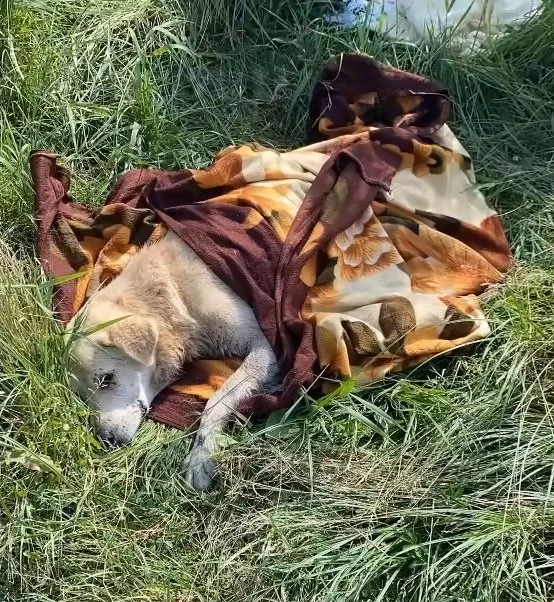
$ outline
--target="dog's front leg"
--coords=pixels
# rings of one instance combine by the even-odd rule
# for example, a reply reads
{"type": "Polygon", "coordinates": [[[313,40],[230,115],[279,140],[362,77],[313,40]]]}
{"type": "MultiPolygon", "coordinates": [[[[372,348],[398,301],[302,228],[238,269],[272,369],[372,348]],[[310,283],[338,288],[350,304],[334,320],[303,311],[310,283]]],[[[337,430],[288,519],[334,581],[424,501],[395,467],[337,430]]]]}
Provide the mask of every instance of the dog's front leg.
{"type": "Polygon", "coordinates": [[[205,491],[213,485],[218,473],[217,464],[213,457],[218,449],[218,437],[240,405],[251,393],[275,385],[279,377],[278,363],[272,350],[265,338],[254,341],[251,349],[240,367],[208,401],[202,414],[200,424],[190,453],[185,464],[185,481],[197,491],[205,491]]]}

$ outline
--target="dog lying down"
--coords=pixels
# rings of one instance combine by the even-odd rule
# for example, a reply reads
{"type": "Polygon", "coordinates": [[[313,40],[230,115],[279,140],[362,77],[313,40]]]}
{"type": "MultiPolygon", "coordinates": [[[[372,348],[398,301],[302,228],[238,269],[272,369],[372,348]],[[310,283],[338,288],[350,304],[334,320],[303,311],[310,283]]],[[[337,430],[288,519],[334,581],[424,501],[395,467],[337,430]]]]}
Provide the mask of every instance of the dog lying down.
{"type": "Polygon", "coordinates": [[[217,448],[217,438],[242,401],[253,392],[274,387],[279,384],[279,372],[277,360],[250,307],[230,290],[177,235],[170,232],[161,241],[142,248],[129,262],[122,273],[91,298],[68,325],[68,329],[81,334],[73,338],[72,351],[74,362],[72,373],[76,389],[95,412],[95,426],[99,437],[110,446],[121,446],[132,440],[157,393],[175,381],[183,364],[192,360],[224,358],[233,355],[245,358],[241,366],[209,400],[203,412],[191,451],[185,463],[185,480],[196,490],[203,491],[211,487],[217,474],[217,466],[213,458],[217,448]]]}

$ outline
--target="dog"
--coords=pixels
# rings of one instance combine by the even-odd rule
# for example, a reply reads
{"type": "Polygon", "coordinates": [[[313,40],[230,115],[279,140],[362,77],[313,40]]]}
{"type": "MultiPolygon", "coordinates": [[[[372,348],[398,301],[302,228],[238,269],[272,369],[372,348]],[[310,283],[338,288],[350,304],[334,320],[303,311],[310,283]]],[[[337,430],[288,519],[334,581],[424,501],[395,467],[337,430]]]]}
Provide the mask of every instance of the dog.
{"type": "Polygon", "coordinates": [[[175,380],[185,363],[198,359],[218,359],[234,355],[245,358],[242,365],[207,402],[189,455],[184,467],[186,483],[199,492],[212,488],[217,475],[217,464],[213,456],[218,450],[218,437],[243,400],[255,391],[276,389],[280,380],[278,362],[270,344],[263,334],[251,308],[214,274],[202,260],[175,233],[169,232],[160,241],[143,247],[129,261],[120,274],[89,299],[67,326],[72,338],[72,381],[79,395],[87,401],[93,411],[93,420],[99,438],[111,446],[125,445],[132,440],[157,394],[175,380]]]}

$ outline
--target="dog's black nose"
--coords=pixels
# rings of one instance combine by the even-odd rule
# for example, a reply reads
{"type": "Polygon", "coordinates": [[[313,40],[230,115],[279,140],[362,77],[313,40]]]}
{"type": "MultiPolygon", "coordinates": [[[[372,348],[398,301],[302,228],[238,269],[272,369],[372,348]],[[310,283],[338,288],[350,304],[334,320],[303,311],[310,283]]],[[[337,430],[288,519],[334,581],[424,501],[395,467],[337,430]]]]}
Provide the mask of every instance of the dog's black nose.
{"type": "Polygon", "coordinates": [[[103,443],[108,447],[112,449],[116,449],[117,448],[121,445],[113,434],[109,433],[109,434],[100,435],[100,438],[103,443]]]}
{"type": "Polygon", "coordinates": [[[124,435],[116,433],[112,431],[108,430],[100,430],[98,433],[98,438],[110,449],[116,449],[124,446],[129,443],[130,439],[124,435]]]}

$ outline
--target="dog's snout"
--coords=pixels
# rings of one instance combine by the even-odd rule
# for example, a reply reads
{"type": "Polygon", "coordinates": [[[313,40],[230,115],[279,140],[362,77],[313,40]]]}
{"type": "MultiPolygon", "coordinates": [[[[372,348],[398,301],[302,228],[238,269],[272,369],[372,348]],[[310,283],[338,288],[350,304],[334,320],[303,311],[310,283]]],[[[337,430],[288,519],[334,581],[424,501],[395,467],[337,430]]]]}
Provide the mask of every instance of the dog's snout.
{"type": "Polygon", "coordinates": [[[123,406],[121,410],[104,413],[100,412],[96,419],[95,430],[98,438],[110,449],[115,449],[126,445],[130,443],[137,431],[144,417],[147,413],[149,409],[149,405],[145,400],[137,399],[134,402],[123,406]]]}

